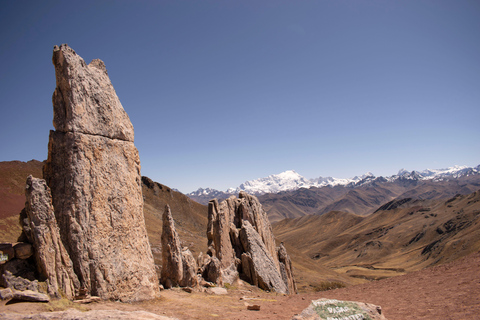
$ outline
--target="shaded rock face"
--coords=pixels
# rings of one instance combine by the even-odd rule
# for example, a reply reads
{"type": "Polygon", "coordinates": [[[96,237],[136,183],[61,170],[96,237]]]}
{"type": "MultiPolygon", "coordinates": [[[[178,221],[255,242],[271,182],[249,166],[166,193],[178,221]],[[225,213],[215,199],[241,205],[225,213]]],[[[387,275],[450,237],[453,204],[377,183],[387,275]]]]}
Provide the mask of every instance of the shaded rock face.
{"type": "Polygon", "coordinates": [[[26,198],[26,203],[25,208],[27,215],[27,223],[28,227],[24,230],[34,245],[35,249],[35,256],[37,269],[42,279],[46,279],[48,284],[48,291],[49,295],[59,298],[61,297],[61,292],[71,299],[75,296],[75,292],[79,289],[80,284],[76,275],[73,270],[73,266],[69,256],[61,240],[54,212],[50,190],[46,184],[45,180],[34,178],[30,175],[27,179],[25,192],[26,198]]]}
{"type": "Polygon", "coordinates": [[[103,62],[95,60],[88,65],[67,44],[54,48],[53,61],[55,68],[57,86],[53,95],[55,131],[50,131],[48,159],[44,167],[44,177],[51,190],[56,217],[62,240],[71,258],[81,286],[91,294],[106,299],[134,301],[154,298],[158,293],[158,284],[151,250],[146,231],[144,218],[139,156],[133,142],[133,127],[118,99],[109,78],[103,62]]]}
{"type": "Polygon", "coordinates": [[[9,271],[7,269],[2,275],[2,285],[8,288],[21,291],[29,290],[34,291],[38,291],[38,281],[36,280],[31,281],[22,277],[18,277],[14,275],[9,271]]]}
{"type": "Polygon", "coordinates": [[[161,241],[162,243],[162,259],[161,282],[165,288],[171,288],[176,286],[187,287],[194,287],[198,285],[197,270],[197,264],[195,259],[189,249],[187,248],[182,249],[180,240],[177,232],[176,231],[174,222],[170,208],[167,204],[163,214],[163,221],[161,241]]]}
{"type": "Polygon", "coordinates": [[[290,292],[297,292],[297,288],[295,280],[293,273],[293,269],[291,260],[282,242],[277,249],[277,253],[280,267],[280,273],[282,278],[288,287],[290,292]]]}
{"type": "Polygon", "coordinates": [[[262,289],[267,290],[274,290],[281,293],[288,293],[289,291],[281,276],[280,270],[278,269],[273,256],[269,253],[267,248],[262,241],[261,237],[251,225],[249,221],[243,221],[242,227],[240,231],[240,240],[245,251],[241,256],[241,265],[245,279],[250,283],[257,286],[262,289]]]}
{"type": "Polygon", "coordinates": [[[271,290],[283,293],[296,293],[296,286],[291,267],[290,259],[284,247],[276,248],[271,226],[266,213],[257,198],[241,191],[238,199],[233,196],[220,203],[215,199],[209,202],[209,208],[207,234],[209,250],[207,254],[219,260],[219,265],[208,260],[209,264],[202,267],[204,276],[208,275],[208,280],[218,284],[231,283],[240,277],[252,284],[256,285],[265,290],[271,290]],[[210,271],[209,267],[216,270],[210,271]],[[220,267],[220,272],[216,271],[220,267]]]}

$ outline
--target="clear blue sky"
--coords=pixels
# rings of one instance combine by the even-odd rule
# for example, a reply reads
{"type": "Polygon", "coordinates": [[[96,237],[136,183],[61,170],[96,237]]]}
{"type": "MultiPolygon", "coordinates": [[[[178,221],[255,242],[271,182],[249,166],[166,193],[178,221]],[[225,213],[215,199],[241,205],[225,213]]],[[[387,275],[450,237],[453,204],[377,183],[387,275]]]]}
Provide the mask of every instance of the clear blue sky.
{"type": "Polygon", "coordinates": [[[104,61],[116,91],[135,128],[135,143],[140,153],[143,175],[187,193],[201,187],[211,187],[222,190],[237,186],[245,181],[292,169],[308,178],[323,176],[347,178],[370,171],[377,175],[392,175],[404,167],[409,170],[480,164],[480,1],[447,0],[362,1],[358,0],[304,1],[228,1],[10,1],[0,0],[0,161],[46,159],[48,138],[53,116],[51,97],[55,87],[54,69],[51,60],[53,46],[67,43],[88,63],[96,57],[104,61]]]}

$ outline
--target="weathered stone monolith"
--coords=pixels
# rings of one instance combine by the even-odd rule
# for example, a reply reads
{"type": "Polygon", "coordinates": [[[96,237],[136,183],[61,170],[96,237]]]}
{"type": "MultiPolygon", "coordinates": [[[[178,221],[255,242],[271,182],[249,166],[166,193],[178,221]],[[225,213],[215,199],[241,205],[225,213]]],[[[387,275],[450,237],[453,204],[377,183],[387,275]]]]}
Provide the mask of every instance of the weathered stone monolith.
{"type": "Polygon", "coordinates": [[[50,296],[59,298],[64,295],[68,298],[72,299],[79,288],[80,284],[76,275],[73,270],[73,266],[70,258],[61,240],[54,212],[50,190],[43,179],[34,178],[30,175],[27,179],[25,192],[26,198],[25,208],[27,215],[27,227],[23,229],[28,234],[28,238],[32,240],[35,248],[35,252],[36,266],[41,278],[47,280],[48,286],[48,292],[50,296]]]}
{"type": "Polygon", "coordinates": [[[195,259],[189,249],[187,248],[182,249],[180,240],[177,232],[176,232],[174,220],[169,206],[166,204],[163,216],[163,223],[161,240],[162,246],[162,259],[161,282],[164,287],[168,289],[176,286],[185,287],[193,287],[197,286],[198,280],[196,273],[197,271],[197,264],[195,259]]]}
{"type": "Polygon", "coordinates": [[[133,127],[117,96],[108,76],[104,63],[94,59],[89,65],[66,44],[54,48],[53,59],[56,75],[56,87],[53,97],[54,114],[53,123],[56,130],[50,132],[48,159],[44,168],[44,177],[52,192],[53,204],[62,240],[71,258],[82,289],[91,294],[105,299],[136,301],[154,298],[158,293],[158,282],[144,220],[139,155],[134,143],[133,127]]]}

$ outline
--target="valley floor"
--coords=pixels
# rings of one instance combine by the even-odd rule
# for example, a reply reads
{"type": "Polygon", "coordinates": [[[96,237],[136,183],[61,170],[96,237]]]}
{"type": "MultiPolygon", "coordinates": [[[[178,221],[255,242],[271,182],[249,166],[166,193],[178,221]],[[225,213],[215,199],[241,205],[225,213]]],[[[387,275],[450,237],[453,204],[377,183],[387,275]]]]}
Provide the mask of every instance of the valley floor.
{"type": "MultiPolygon", "coordinates": [[[[228,295],[215,295],[204,293],[187,293],[179,289],[162,291],[162,297],[152,301],[130,304],[105,302],[82,306],[91,310],[114,309],[127,311],[142,310],[180,319],[241,319],[245,320],[262,319],[290,319],[309,305],[311,300],[323,298],[368,302],[381,306],[385,316],[390,320],[421,319],[459,319],[466,320],[479,318],[480,310],[480,251],[448,264],[434,267],[400,276],[334,290],[315,293],[284,296],[268,293],[247,285],[242,285],[229,291],[228,295]],[[245,303],[261,305],[260,311],[248,311],[245,303]]],[[[1,301],[0,312],[10,312],[28,314],[42,312],[57,307],[52,303],[48,305],[28,303],[7,304],[1,301]]]]}

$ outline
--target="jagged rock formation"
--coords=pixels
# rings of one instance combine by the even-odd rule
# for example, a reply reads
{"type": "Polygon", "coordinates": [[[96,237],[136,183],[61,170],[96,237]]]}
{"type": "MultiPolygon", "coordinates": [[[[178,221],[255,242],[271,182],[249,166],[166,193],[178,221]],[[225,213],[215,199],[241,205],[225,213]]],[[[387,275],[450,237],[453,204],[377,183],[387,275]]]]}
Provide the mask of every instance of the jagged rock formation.
{"type": "Polygon", "coordinates": [[[114,90],[102,61],[94,60],[88,65],[67,44],[54,48],[53,57],[57,86],[53,95],[54,115],[53,123],[56,130],[50,132],[48,158],[44,168],[44,177],[51,190],[56,217],[63,242],[71,258],[81,286],[89,293],[107,299],[134,301],[154,298],[158,293],[158,284],[151,250],[146,231],[143,210],[139,154],[133,143],[134,137],[133,127],[114,90]]]}
{"type": "Polygon", "coordinates": [[[197,264],[192,254],[188,248],[182,249],[179,237],[176,231],[174,222],[170,208],[167,204],[163,214],[163,224],[161,240],[162,244],[162,259],[161,282],[165,288],[171,288],[175,286],[188,287],[197,287],[198,279],[196,275],[197,271],[197,264]]]}
{"type": "Polygon", "coordinates": [[[291,267],[290,259],[284,247],[276,248],[271,226],[266,214],[257,198],[241,191],[238,199],[233,196],[220,203],[215,199],[209,202],[209,207],[207,235],[209,249],[208,253],[212,258],[202,267],[204,279],[220,284],[233,282],[239,277],[265,290],[272,290],[282,293],[296,293],[296,286],[291,267]]]}
{"type": "Polygon", "coordinates": [[[239,234],[241,243],[245,252],[241,254],[241,267],[246,281],[263,289],[268,290],[274,290],[281,293],[288,293],[287,283],[283,281],[280,271],[276,264],[278,264],[278,259],[275,259],[268,251],[259,235],[251,225],[249,221],[244,220],[239,234]]]}
{"type": "Polygon", "coordinates": [[[54,212],[50,190],[46,184],[45,180],[34,178],[30,175],[27,179],[27,183],[25,191],[26,199],[25,209],[28,217],[27,224],[24,229],[27,236],[34,245],[37,270],[42,278],[47,280],[49,295],[60,298],[62,293],[71,299],[75,296],[75,291],[79,289],[80,284],[76,275],[73,270],[73,266],[69,256],[61,240],[54,212]]]}

